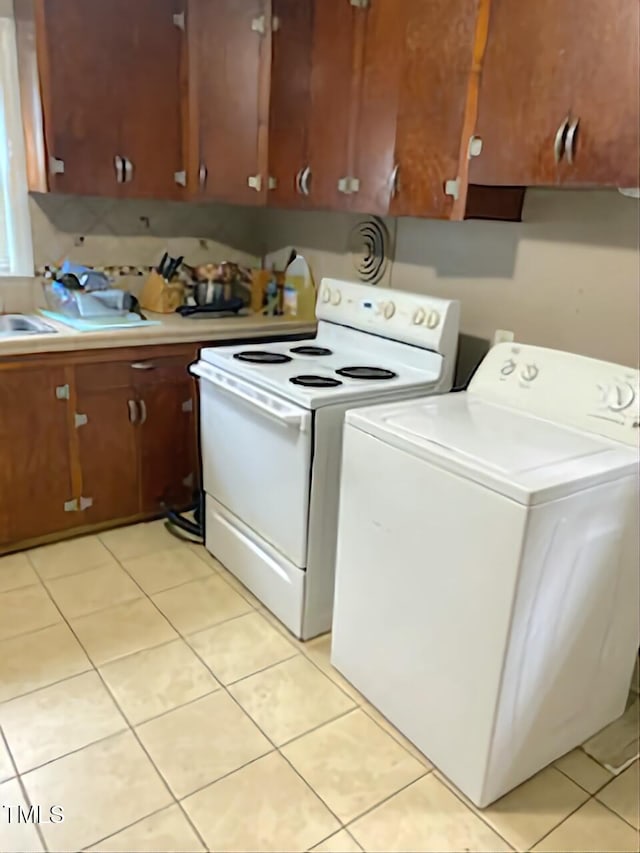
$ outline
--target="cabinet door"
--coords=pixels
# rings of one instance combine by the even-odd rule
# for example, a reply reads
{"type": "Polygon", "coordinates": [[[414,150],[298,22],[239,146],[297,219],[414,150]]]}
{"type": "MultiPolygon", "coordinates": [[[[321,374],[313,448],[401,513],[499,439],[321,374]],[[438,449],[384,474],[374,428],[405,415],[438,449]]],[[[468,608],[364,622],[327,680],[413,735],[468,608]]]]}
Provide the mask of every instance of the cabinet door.
{"type": "MultiPolygon", "coordinates": [[[[357,107],[357,130],[354,174],[359,181],[359,189],[352,197],[352,208],[363,212],[385,214],[388,210],[393,191],[395,159],[396,128],[402,69],[408,0],[377,0],[369,8],[364,19],[364,32],[361,82],[357,107]]],[[[419,110],[420,104],[413,104],[413,110],[419,110]]],[[[422,9],[433,5],[421,3],[422,9]]]]}
{"type": "Polygon", "coordinates": [[[561,183],[623,184],[638,181],[638,0],[536,0],[535,4],[513,0],[492,0],[489,37],[482,76],[476,134],[483,140],[482,154],[471,161],[470,178],[475,183],[513,185],[551,185],[561,183]],[[567,128],[577,119],[581,120],[575,138],[575,167],[568,169],[563,144],[567,128]]]}
{"type": "Polygon", "coordinates": [[[458,173],[458,162],[473,49],[478,0],[430,0],[429,4],[418,0],[404,0],[406,16],[396,134],[395,164],[398,168],[391,206],[392,214],[447,218],[451,212],[452,200],[444,191],[446,181],[455,179],[458,173]]]}
{"type": "MultiPolygon", "coordinates": [[[[91,503],[82,513],[82,523],[86,524],[133,517],[139,512],[139,491],[136,425],[140,418],[140,410],[132,387],[107,387],[82,390],[79,386],[76,406],[78,413],[86,418],[86,424],[77,427],[78,444],[82,481],[82,497],[91,503]]],[[[96,373],[101,368],[92,368],[96,373]]]]}
{"type": "Polygon", "coordinates": [[[192,150],[190,174],[195,177],[200,196],[244,204],[263,204],[266,190],[268,98],[263,97],[270,58],[268,51],[270,40],[257,31],[263,15],[265,29],[269,27],[264,0],[190,0],[188,22],[191,118],[191,129],[199,142],[192,150]],[[262,176],[262,186],[258,192],[248,184],[251,176],[262,176]]]}
{"type": "Polygon", "coordinates": [[[63,368],[48,368],[41,365],[0,371],[0,544],[14,543],[63,530],[77,524],[78,513],[65,511],[65,503],[74,498],[71,475],[68,432],[70,421],[70,406],[67,399],[57,399],[56,388],[68,384],[63,368]]]}
{"type": "Polygon", "coordinates": [[[338,188],[339,179],[349,176],[353,164],[350,157],[350,141],[352,133],[353,106],[357,101],[357,70],[353,65],[358,50],[355,42],[356,24],[364,18],[366,10],[354,7],[346,0],[316,0],[313,33],[309,134],[310,200],[314,207],[344,209],[350,207],[351,197],[340,192],[338,188]]]}
{"type": "Polygon", "coordinates": [[[188,366],[195,358],[195,351],[135,362],[131,365],[141,416],[138,427],[139,439],[139,465],[141,508],[142,512],[157,512],[170,507],[180,507],[190,503],[194,490],[198,485],[198,455],[195,422],[196,407],[195,403],[196,385],[188,373],[188,366]]]}
{"type": "Polygon", "coordinates": [[[193,384],[189,378],[181,381],[150,385],[140,390],[140,402],[142,414],[140,440],[141,507],[143,512],[158,512],[172,507],[180,508],[190,504],[198,479],[197,449],[194,422],[195,406],[193,384]]]}
{"type": "Polygon", "coordinates": [[[571,125],[576,127],[568,133],[565,155],[561,165],[561,182],[566,185],[583,186],[589,185],[633,187],[639,186],[640,154],[640,3],[636,0],[609,0],[604,4],[595,0],[574,0],[569,3],[568,17],[573,24],[571,98],[567,106],[571,114],[571,125]],[[576,19],[579,23],[577,38],[575,26],[576,19]]]}
{"type": "Polygon", "coordinates": [[[185,169],[182,150],[182,105],[181,62],[184,34],[174,22],[173,17],[184,7],[176,0],[137,0],[127,3],[127,15],[122,19],[121,40],[117,58],[112,57],[112,66],[121,61],[127,68],[126,85],[120,93],[120,154],[128,167],[127,180],[122,186],[122,195],[144,198],[178,198],[182,191],[175,179],[175,174],[185,169]]]}
{"type": "Polygon", "coordinates": [[[293,207],[305,207],[309,205],[311,187],[310,180],[308,142],[308,126],[310,110],[311,50],[313,32],[314,0],[273,0],[273,13],[279,24],[272,38],[271,90],[269,130],[269,174],[275,181],[275,186],[269,193],[269,204],[293,207]]]}
{"type": "Polygon", "coordinates": [[[118,47],[118,36],[126,33],[127,3],[122,0],[103,2],[94,0],[37,0],[35,8],[36,16],[38,59],[42,92],[46,146],[50,164],[55,160],[59,163],[57,170],[50,167],[50,189],[63,193],[117,195],[120,189],[114,159],[118,152],[118,136],[122,107],[126,92],[126,73],[118,47]]]}

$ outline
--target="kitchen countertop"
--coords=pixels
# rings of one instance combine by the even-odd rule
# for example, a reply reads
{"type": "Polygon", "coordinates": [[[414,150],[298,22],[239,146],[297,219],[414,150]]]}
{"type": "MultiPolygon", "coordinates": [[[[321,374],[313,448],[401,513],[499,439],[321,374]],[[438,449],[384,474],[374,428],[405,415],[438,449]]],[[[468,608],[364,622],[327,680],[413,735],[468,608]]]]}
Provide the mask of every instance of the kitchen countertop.
{"type": "Polygon", "coordinates": [[[259,315],[213,319],[194,319],[184,318],[176,314],[157,314],[146,311],[145,316],[150,320],[160,321],[160,325],[109,329],[87,332],[80,332],[46,317],[41,317],[47,323],[58,330],[57,334],[26,335],[12,338],[0,339],[0,358],[20,355],[136,346],[242,340],[278,335],[314,335],[316,328],[315,323],[278,317],[267,317],[259,315]]]}

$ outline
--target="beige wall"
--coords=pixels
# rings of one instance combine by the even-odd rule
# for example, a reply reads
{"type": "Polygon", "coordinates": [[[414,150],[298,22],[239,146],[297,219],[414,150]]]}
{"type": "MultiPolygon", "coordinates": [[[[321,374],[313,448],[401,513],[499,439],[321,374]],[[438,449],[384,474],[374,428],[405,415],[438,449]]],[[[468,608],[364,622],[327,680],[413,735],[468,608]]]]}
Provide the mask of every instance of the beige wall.
{"type": "MultiPolygon", "coordinates": [[[[638,249],[639,203],[614,191],[529,190],[521,223],[499,223],[476,221],[454,223],[406,218],[388,223],[397,243],[390,278],[391,287],[461,299],[462,305],[462,331],[467,335],[490,340],[497,328],[513,330],[517,340],[557,348],[635,366],[639,359],[639,308],[640,258],[638,249]]],[[[270,252],[292,244],[307,256],[316,279],[326,275],[353,277],[351,262],[347,252],[347,234],[357,218],[335,214],[269,213],[266,220],[266,247],[270,252]]]]}

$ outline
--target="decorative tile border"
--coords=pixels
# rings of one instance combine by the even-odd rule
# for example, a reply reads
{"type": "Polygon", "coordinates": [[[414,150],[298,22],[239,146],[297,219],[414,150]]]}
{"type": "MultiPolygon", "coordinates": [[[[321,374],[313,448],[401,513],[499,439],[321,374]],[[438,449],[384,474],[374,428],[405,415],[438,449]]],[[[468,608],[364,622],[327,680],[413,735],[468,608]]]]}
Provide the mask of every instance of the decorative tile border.
{"type": "MultiPolygon", "coordinates": [[[[155,267],[149,266],[117,265],[118,266],[92,266],[89,267],[96,271],[104,273],[110,277],[117,278],[123,276],[145,276],[155,267]]],[[[39,278],[51,279],[55,278],[62,269],[55,265],[44,265],[36,269],[35,274],[39,278]]]]}

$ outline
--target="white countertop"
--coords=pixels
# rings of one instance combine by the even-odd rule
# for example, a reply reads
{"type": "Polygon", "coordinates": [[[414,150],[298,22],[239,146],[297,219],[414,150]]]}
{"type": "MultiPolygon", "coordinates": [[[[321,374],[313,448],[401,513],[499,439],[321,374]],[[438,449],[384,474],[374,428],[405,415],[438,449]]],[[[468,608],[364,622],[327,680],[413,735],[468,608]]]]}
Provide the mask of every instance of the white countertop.
{"type": "Polygon", "coordinates": [[[42,354],[56,352],[197,342],[236,341],[278,335],[286,336],[303,334],[314,335],[316,327],[314,323],[278,317],[266,317],[258,315],[212,319],[196,319],[184,318],[176,314],[156,314],[152,312],[144,312],[149,320],[160,321],[159,325],[80,332],[43,316],[44,321],[57,329],[57,334],[28,335],[4,339],[0,338],[0,358],[26,354],[42,354]]]}

